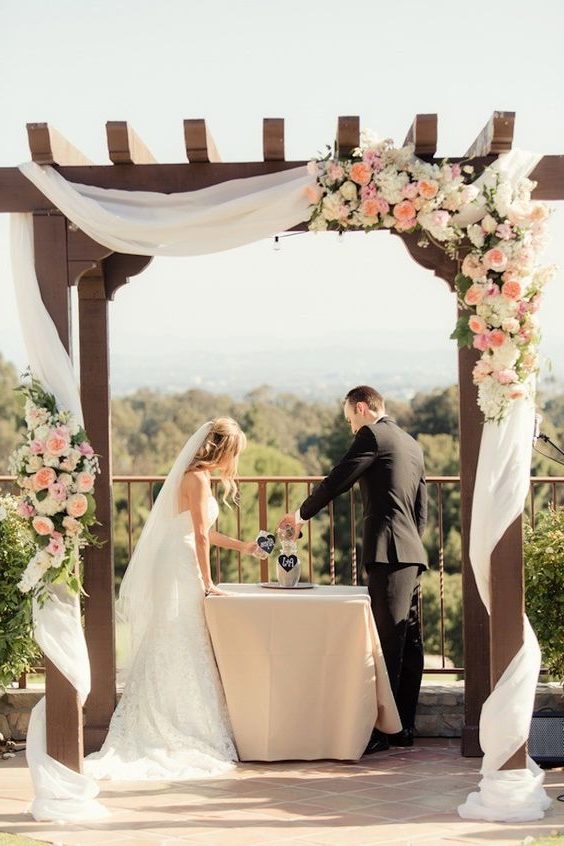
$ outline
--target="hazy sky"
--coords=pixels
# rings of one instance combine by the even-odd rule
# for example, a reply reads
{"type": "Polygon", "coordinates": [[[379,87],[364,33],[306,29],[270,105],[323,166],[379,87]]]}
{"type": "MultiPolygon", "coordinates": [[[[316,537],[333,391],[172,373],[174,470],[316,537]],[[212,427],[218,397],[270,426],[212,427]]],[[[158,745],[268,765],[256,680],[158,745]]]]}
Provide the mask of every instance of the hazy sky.
{"type": "MultiPolygon", "coordinates": [[[[106,120],[129,120],[161,162],[184,161],[182,118],[205,116],[224,161],[261,159],[262,116],[286,117],[286,158],[305,159],[333,140],[338,114],[360,114],[362,125],[401,142],[416,112],[439,112],[439,155],[461,155],[495,108],[517,111],[515,146],[550,153],[564,153],[564,110],[562,104],[564,4],[559,0],[460,3],[455,1],[396,0],[392,3],[364,0],[345,6],[338,1],[200,0],[89,0],[83,4],[72,0],[0,0],[0,166],[12,166],[29,157],[25,123],[47,120],[96,163],[108,163],[104,127],[106,120]]],[[[303,346],[311,336],[316,344],[330,346],[333,338],[354,345],[356,335],[425,330],[452,356],[453,299],[445,285],[410,260],[400,241],[384,233],[347,235],[340,244],[335,236],[307,234],[284,239],[279,253],[266,241],[230,252],[189,259],[160,259],[119,293],[111,309],[112,347],[117,353],[181,339],[184,356],[188,340],[199,350],[209,343],[214,355],[228,355],[233,348],[303,346]]],[[[548,347],[561,339],[564,308],[564,211],[561,202],[551,220],[552,244],[546,258],[563,268],[548,289],[541,317],[548,347]]],[[[0,215],[0,352],[21,364],[25,363],[9,275],[7,215],[0,215]]]]}

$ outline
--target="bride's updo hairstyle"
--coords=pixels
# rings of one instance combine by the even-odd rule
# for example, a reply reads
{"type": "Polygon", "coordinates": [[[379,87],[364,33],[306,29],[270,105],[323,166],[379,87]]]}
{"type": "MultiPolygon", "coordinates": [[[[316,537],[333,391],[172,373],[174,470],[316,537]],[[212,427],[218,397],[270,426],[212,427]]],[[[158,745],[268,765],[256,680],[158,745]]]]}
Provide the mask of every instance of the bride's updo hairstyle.
{"type": "Polygon", "coordinates": [[[194,457],[189,469],[196,470],[209,470],[218,469],[224,488],[223,500],[227,505],[227,498],[229,494],[234,502],[238,502],[238,489],[235,479],[237,474],[239,454],[246,448],[247,440],[245,435],[235,420],[228,417],[220,417],[213,420],[213,426],[206,439],[194,457]]]}

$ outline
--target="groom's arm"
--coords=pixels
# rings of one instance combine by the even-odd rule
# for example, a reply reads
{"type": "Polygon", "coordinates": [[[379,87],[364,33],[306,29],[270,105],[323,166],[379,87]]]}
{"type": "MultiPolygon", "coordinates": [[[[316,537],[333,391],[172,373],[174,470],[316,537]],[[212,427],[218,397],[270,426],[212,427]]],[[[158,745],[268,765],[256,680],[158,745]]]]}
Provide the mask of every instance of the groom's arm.
{"type": "Polygon", "coordinates": [[[365,426],[358,431],[350,448],[343,458],[302,504],[296,513],[296,518],[304,522],[312,518],[334,498],[350,489],[362,474],[367,470],[377,457],[377,442],[371,429],[365,426]]]}

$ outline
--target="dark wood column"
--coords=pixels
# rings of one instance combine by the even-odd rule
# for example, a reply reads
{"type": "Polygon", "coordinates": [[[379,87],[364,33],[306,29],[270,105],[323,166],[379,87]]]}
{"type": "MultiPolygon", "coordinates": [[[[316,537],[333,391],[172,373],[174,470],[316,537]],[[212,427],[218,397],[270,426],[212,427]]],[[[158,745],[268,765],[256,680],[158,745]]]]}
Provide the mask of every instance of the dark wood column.
{"type": "MultiPolygon", "coordinates": [[[[71,352],[71,317],[67,265],[67,243],[66,220],[60,213],[43,214],[34,213],[34,231],[35,267],[43,301],[51,316],[67,352],[71,352]]],[[[82,710],[77,692],[68,681],[50,661],[46,659],[46,695],[47,751],[49,755],[77,772],[81,772],[83,752],[82,710]]]]}
{"type": "Polygon", "coordinates": [[[464,756],[481,756],[482,752],[479,742],[479,719],[483,703],[490,693],[490,656],[489,617],[478,593],[469,557],[469,543],[473,494],[483,423],[483,416],[477,404],[477,389],[472,380],[472,370],[479,356],[478,351],[465,348],[458,351],[461,502],[463,621],[465,683],[465,720],[462,736],[462,751],[464,756]]]}

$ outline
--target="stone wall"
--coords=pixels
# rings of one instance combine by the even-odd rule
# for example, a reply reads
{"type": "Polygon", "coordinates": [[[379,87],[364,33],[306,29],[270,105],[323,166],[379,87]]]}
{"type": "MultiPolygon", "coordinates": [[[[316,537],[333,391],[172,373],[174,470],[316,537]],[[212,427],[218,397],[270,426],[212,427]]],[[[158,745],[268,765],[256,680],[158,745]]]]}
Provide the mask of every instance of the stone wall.
{"type": "MultiPolygon", "coordinates": [[[[464,717],[464,681],[439,683],[424,681],[419,700],[416,723],[416,732],[419,736],[452,738],[460,736],[464,717]]],[[[43,695],[43,689],[20,690],[14,689],[4,692],[0,697],[0,732],[5,738],[20,741],[25,739],[31,708],[43,695]]],[[[556,683],[538,684],[535,709],[548,707],[558,711],[564,711],[564,696],[562,686],[556,683]]]]}

